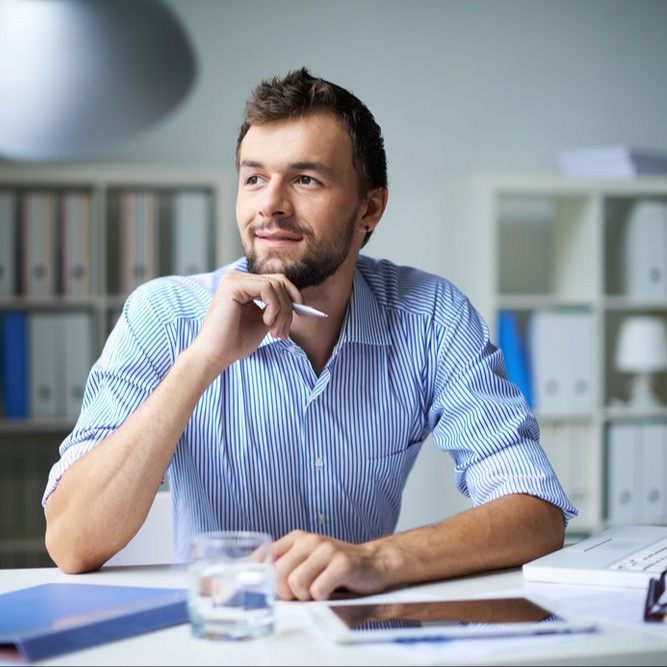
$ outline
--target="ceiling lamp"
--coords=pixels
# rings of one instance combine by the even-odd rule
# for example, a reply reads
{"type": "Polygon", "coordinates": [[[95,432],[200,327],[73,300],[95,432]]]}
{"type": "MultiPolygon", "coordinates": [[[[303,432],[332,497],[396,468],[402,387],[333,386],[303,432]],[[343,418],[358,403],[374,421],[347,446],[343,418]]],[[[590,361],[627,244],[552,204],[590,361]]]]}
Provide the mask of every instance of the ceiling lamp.
{"type": "Polygon", "coordinates": [[[0,0],[0,158],[22,161],[58,161],[82,158],[109,148],[152,125],[164,117],[182,101],[192,86],[197,71],[194,52],[178,19],[165,3],[158,0],[0,0]]]}

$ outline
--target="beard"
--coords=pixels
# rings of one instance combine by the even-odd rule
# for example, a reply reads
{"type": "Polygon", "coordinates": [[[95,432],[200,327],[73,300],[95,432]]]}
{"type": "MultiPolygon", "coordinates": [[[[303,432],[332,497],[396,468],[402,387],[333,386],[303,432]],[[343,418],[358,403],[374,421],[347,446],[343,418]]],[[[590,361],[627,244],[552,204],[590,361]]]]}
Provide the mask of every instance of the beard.
{"type": "MultiPolygon", "coordinates": [[[[319,285],[336,272],[348,256],[353,242],[356,219],[358,213],[356,210],[343,227],[342,234],[338,239],[326,241],[316,248],[310,248],[304,256],[296,260],[285,260],[276,255],[261,258],[253,251],[248,243],[243,243],[247,264],[248,272],[256,274],[273,273],[282,273],[300,290],[319,285]]],[[[303,230],[290,221],[277,219],[271,223],[272,227],[301,234],[307,239],[311,236],[309,230],[303,230]]]]}

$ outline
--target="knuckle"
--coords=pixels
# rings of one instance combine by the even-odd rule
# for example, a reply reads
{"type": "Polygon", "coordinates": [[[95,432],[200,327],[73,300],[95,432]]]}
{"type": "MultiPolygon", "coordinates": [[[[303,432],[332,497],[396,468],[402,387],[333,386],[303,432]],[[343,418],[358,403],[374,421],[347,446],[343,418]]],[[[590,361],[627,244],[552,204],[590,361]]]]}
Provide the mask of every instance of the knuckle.
{"type": "Polygon", "coordinates": [[[310,596],[308,588],[303,582],[301,577],[298,572],[294,571],[288,576],[288,586],[293,596],[301,601],[308,600],[310,596]]]}

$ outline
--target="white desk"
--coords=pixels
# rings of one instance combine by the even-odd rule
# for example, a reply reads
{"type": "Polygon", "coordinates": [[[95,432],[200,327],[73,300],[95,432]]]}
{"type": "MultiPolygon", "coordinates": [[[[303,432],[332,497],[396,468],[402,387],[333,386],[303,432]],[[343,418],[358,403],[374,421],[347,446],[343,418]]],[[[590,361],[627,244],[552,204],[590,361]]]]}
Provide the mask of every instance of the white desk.
{"type": "MultiPolygon", "coordinates": [[[[345,646],[328,641],[313,624],[307,611],[307,604],[279,602],[277,610],[277,632],[273,638],[239,643],[217,642],[193,638],[187,624],[64,655],[38,664],[61,665],[314,665],[417,665],[421,664],[492,665],[667,665],[667,624],[645,624],[641,622],[643,592],[619,589],[611,594],[609,604],[602,602],[605,591],[591,587],[563,587],[552,584],[524,584],[520,570],[463,578],[410,588],[399,593],[404,598],[408,594],[415,599],[456,598],[522,590],[550,599],[563,611],[577,607],[579,611],[594,607],[608,609],[609,614],[603,614],[599,632],[557,637],[553,636],[532,637],[520,642],[516,639],[468,639],[438,644],[398,645],[388,644],[345,646]],[[623,616],[623,623],[614,614],[623,616]]],[[[139,566],[135,567],[108,567],[98,572],[84,575],[65,575],[56,568],[0,570],[0,593],[42,583],[67,581],[179,587],[185,587],[185,569],[177,566],[139,566]]]]}

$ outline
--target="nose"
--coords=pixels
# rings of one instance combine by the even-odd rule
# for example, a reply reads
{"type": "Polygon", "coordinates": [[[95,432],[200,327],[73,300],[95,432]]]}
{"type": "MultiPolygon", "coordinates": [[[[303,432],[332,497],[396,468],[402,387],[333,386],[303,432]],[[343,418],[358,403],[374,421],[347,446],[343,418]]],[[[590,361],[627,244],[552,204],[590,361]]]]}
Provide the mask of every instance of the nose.
{"type": "Polygon", "coordinates": [[[291,216],[293,210],[288,188],[286,183],[280,179],[272,179],[263,190],[262,195],[258,203],[258,212],[262,217],[269,218],[278,218],[291,216]]]}

